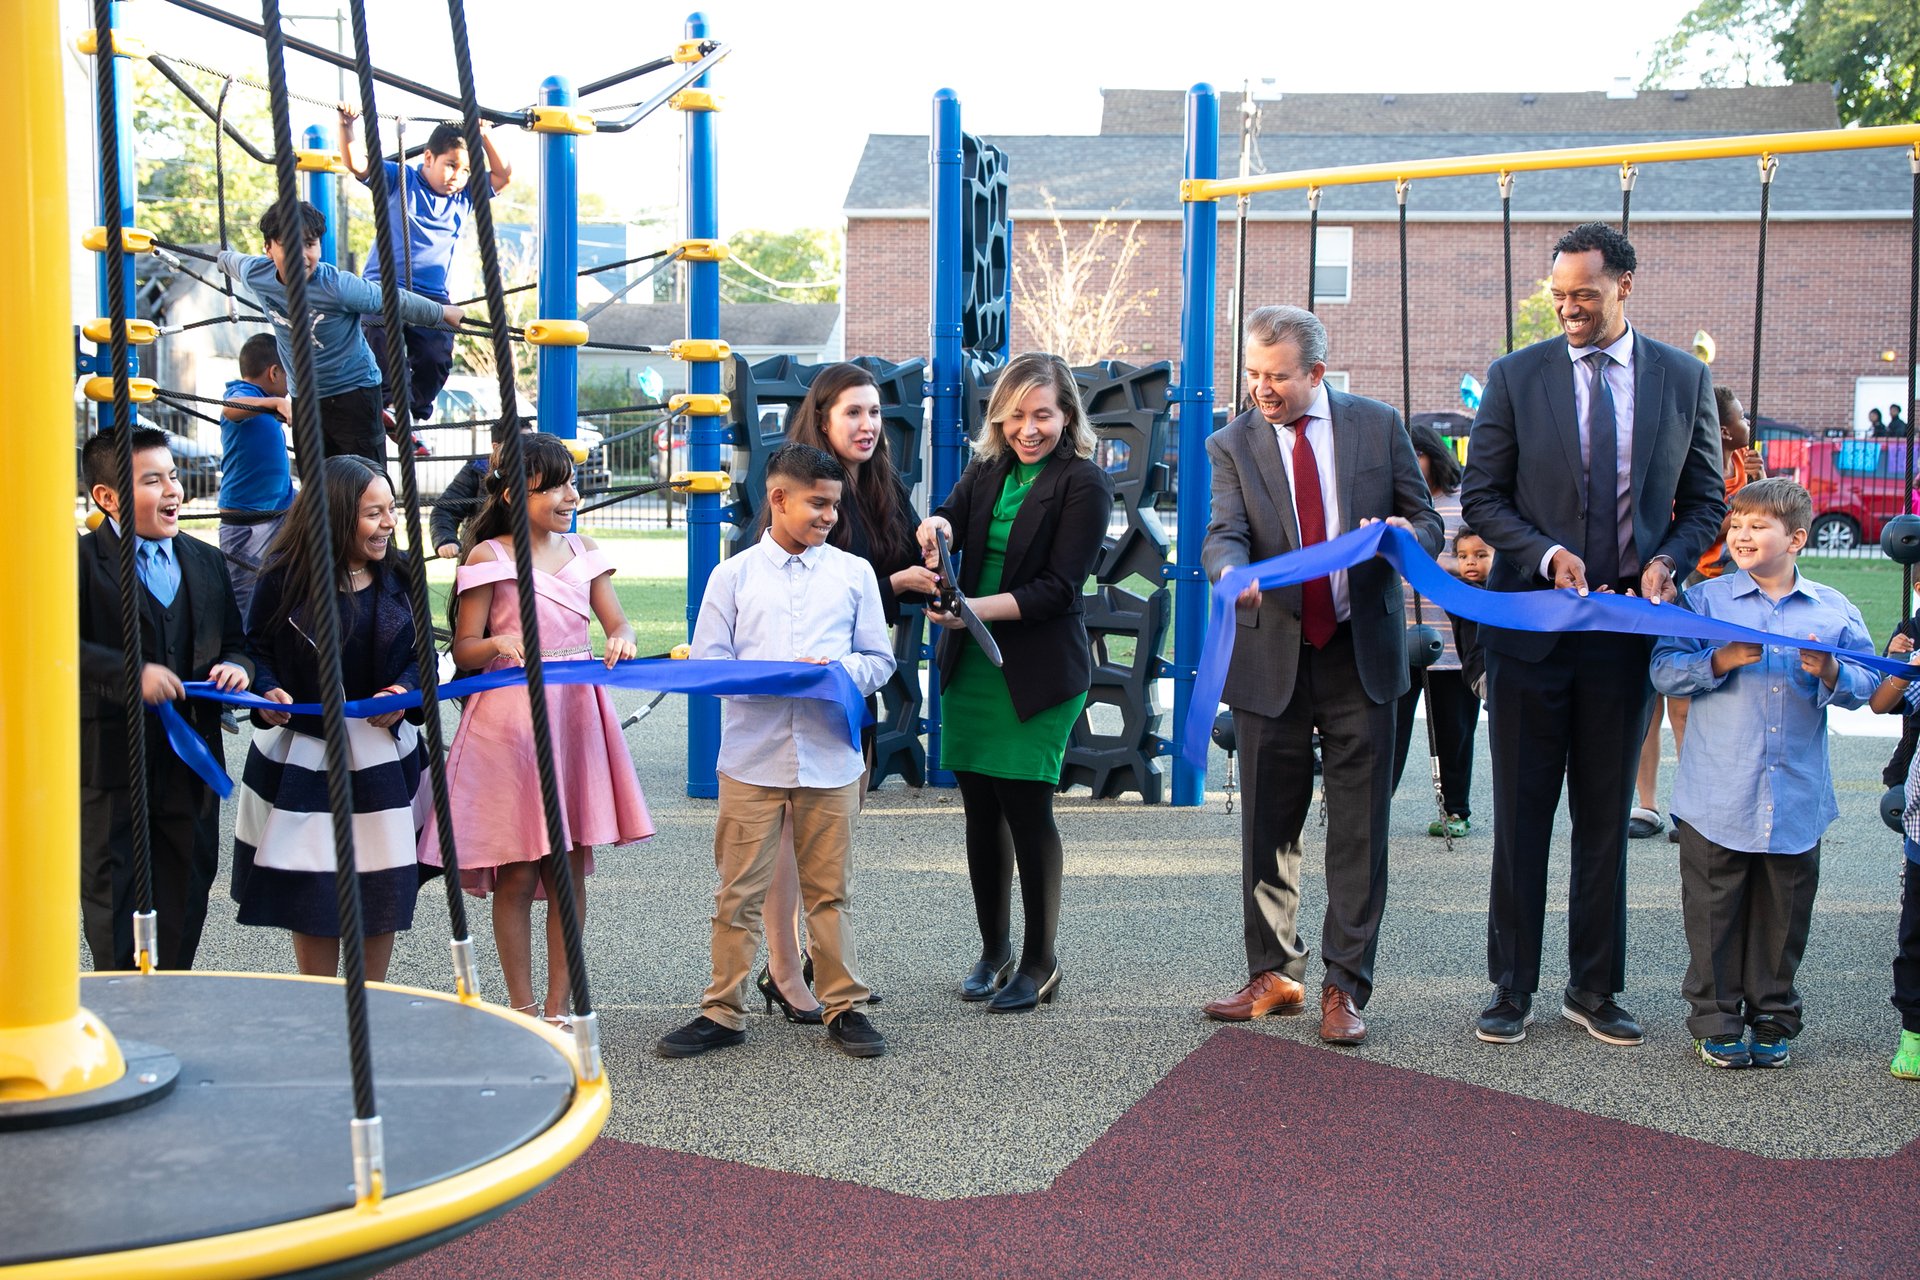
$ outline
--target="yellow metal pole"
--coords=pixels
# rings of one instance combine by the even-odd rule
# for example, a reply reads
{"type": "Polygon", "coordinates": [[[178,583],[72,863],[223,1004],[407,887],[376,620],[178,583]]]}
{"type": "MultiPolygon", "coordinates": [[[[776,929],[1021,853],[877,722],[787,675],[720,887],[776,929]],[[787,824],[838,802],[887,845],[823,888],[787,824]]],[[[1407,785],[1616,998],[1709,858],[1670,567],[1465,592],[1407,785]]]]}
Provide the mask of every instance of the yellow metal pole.
{"type": "Polygon", "coordinates": [[[1186,179],[1180,188],[1183,201],[1206,201],[1281,190],[1518,172],[1786,154],[1910,146],[1920,142],[1920,125],[1890,126],[1615,145],[1443,158],[1304,170],[1234,179],[1186,179]]]}
{"type": "Polygon", "coordinates": [[[0,1102],[22,1102],[110,1085],[126,1072],[120,1049],[104,1025],[79,1005],[78,727],[78,611],[72,488],[74,482],[70,257],[58,0],[10,0],[0,6],[0,150],[16,171],[0,201],[0,295],[9,311],[9,340],[0,351],[0,370],[15,409],[9,501],[14,517],[9,563],[18,580],[14,598],[30,603],[31,618],[0,629],[0,1102]]]}

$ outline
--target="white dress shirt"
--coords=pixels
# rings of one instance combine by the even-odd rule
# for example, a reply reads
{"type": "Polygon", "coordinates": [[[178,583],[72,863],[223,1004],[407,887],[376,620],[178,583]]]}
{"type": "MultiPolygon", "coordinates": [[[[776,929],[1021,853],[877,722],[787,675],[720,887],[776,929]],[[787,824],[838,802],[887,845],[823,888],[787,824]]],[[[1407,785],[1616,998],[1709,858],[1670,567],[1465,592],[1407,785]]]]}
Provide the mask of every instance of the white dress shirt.
{"type": "MultiPolygon", "coordinates": [[[[1614,342],[1602,348],[1611,357],[1603,374],[1613,399],[1616,422],[1615,428],[1616,510],[1622,576],[1636,576],[1642,568],[1633,536],[1632,499],[1633,430],[1635,406],[1634,332],[1629,325],[1614,342]]],[[[1591,469],[1591,453],[1588,435],[1588,409],[1591,393],[1590,348],[1568,347],[1572,362],[1576,428],[1583,465],[1591,469]]],[[[1540,576],[1551,580],[1550,564],[1554,552],[1564,548],[1556,543],[1541,560],[1540,576]]],[[[1584,494],[1584,475],[1580,477],[1584,494]]]]}
{"type": "MultiPolygon", "coordinates": [[[[790,554],[768,532],[751,548],[722,562],[710,576],[691,644],[692,658],[790,661],[821,657],[840,661],[863,694],[873,694],[894,673],[895,661],[874,572],[866,560],[826,544],[790,554]]],[[[718,771],[737,781],[763,787],[838,788],[857,780],[864,766],[860,751],[848,741],[841,707],[819,699],[748,695],[725,698],[718,771]]]]}
{"type": "MultiPolygon", "coordinates": [[[[1325,520],[1324,538],[1330,540],[1345,532],[1339,502],[1334,435],[1326,386],[1323,380],[1304,416],[1306,438],[1313,451],[1320,484],[1325,520]]],[[[1296,432],[1286,424],[1275,424],[1274,428],[1286,474],[1289,494],[1297,494],[1293,455],[1296,432]]],[[[1347,621],[1350,616],[1347,571],[1338,571],[1329,575],[1336,621],[1347,621]]],[[[1296,528],[1299,524],[1299,503],[1295,498],[1296,528]]],[[[1308,533],[1302,530],[1303,545],[1308,533]]]]}

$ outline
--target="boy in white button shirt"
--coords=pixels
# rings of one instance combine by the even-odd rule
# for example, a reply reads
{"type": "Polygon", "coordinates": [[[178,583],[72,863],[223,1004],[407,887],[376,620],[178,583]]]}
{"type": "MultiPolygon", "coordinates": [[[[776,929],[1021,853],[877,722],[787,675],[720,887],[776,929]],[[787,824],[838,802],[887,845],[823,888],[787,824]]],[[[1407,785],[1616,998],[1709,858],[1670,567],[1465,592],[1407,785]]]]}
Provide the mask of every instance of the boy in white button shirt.
{"type": "MultiPolygon", "coordinates": [[[[853,973],[854,950],[849,899],[851,838],[865,762],[848,736],[841,708],[821,699],[743,696],[726,699],[718,764],[719,810],[714,853],[721,881],[712,922],[712,977],[698,1018],[656,1042],[664,1057],[687,1057],[745,1041],[743,992],[762,941],[762,904],[771,881],[786,807],[792,806],[795,854],[828,1038],[851,1057],[882,1055],[886,1041],[857,1007],[869,993],[853,973]]],[[[691,644],[693,658],[841,663],[863,695],[873,693],[893,674],[895,662],[876,580],[868,561],[827,544],[847,478],[837,459],[813,446],[791,443],[774,450],[765,469],[770,524],[757,545],[721,563],[709,580],[691,644]]]]}

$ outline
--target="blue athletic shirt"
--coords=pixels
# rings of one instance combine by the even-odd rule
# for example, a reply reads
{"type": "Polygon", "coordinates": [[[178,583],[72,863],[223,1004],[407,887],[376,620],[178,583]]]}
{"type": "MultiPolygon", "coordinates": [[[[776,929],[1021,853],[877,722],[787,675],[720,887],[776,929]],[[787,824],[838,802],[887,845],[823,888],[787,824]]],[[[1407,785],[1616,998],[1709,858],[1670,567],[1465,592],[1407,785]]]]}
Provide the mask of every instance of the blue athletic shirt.
{"type": "MultiPolygon", "coordinates": [[[[294,495],[284,434],[279,419],[271,412],[261,412],[239,420],[222,419],[222,477],[217,501],[223,510],[250,511],[285,511],[291,504],[294,495]]],[[[238,379],[226,383],[224,397],[266,397],[268,393],[249,381],[238,379]]]]}
{"type": "MultiPolygon", "coordinates": [[[[467,187],[449,196],[435,192],[421,176],[420,165],[408,166],[405,188],[406,216],[409,222],[411,253],[410,289],[444,300],[448,298],[448,275],[456,245],[472,207],[467,187]]],[[[391,225],[400,226],[400,165],[385,161],[391,225]]],[[[377,247],[370,249],[364,278],[371,283],[382,279],[377,247]]],[[[403,283],[409,282],[407,257],[396,253],[396,268],[402,272],[403,283]]]]}
{"type": "MultiPolygon", "coordinates": [[[[309,278],[305,297],[313,316],[313,359],[316,396],[324,398],[364,387],[380,387],[381,379],[378,365],[362,333],[359,316],[381,312],[381,287],[322,261],[309,278]]],[[[289,377],[290,394],[296,394],[286,293],[271,257],[224,251],[218,255],[219,269],[234,277],[272,323],[279,361],[289,377]]],[[[402,323],[419,326],[438,326],[442,321],[442,303],[402,289],[399,296],[402,323]]]]}

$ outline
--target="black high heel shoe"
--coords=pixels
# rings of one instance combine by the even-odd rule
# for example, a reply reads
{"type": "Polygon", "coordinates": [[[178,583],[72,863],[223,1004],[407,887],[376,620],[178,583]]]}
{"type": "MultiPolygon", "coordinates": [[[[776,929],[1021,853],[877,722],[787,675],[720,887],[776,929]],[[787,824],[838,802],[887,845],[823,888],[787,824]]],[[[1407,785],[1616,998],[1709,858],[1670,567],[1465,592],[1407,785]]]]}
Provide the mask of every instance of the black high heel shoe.
{"type": "MultiPolygon", "coordinates": [[[[804,960],[803,969],[803,978],[811,988],[814,977],[814,968],[812,959],[809,954],[804,960]]],[[[882,995],[876,990],[869,988],[869,994],[861,1003],[876,1005],[882,1003],[882,995]]]]}
{"type": "Polygon", "coordinates": [[[783,1010],[787,1021],[805,1025],[821,1025],[824,1020],[823,1007],[817,1004],[812,1009],[796,1010],[783,994],[770,975],[770,967],[764,967],[756,985],[765,1000],[765,1011],[770,1016],[774,1003],[778,1003],[783,1010]]]}
{"type": "Polygon", "coordinates": [[[960,997],[963,1001],[974,1002],[988,1000],[1006,984],[1013,970],[1014,960],[1011,956],[997,967],[986,960],[977,961],[960,984],[960,997]]]}
{"type": "Polygon", "coordinates": [[[1030,1010],[1043,1003],[1051,1003],[1061,983],[1062,971],[1057,962],[1049,978],[1037,985],[1025,974],[1017,973],[987,1002],[988,1013],[1009,1013],[1030,1010]]]}

